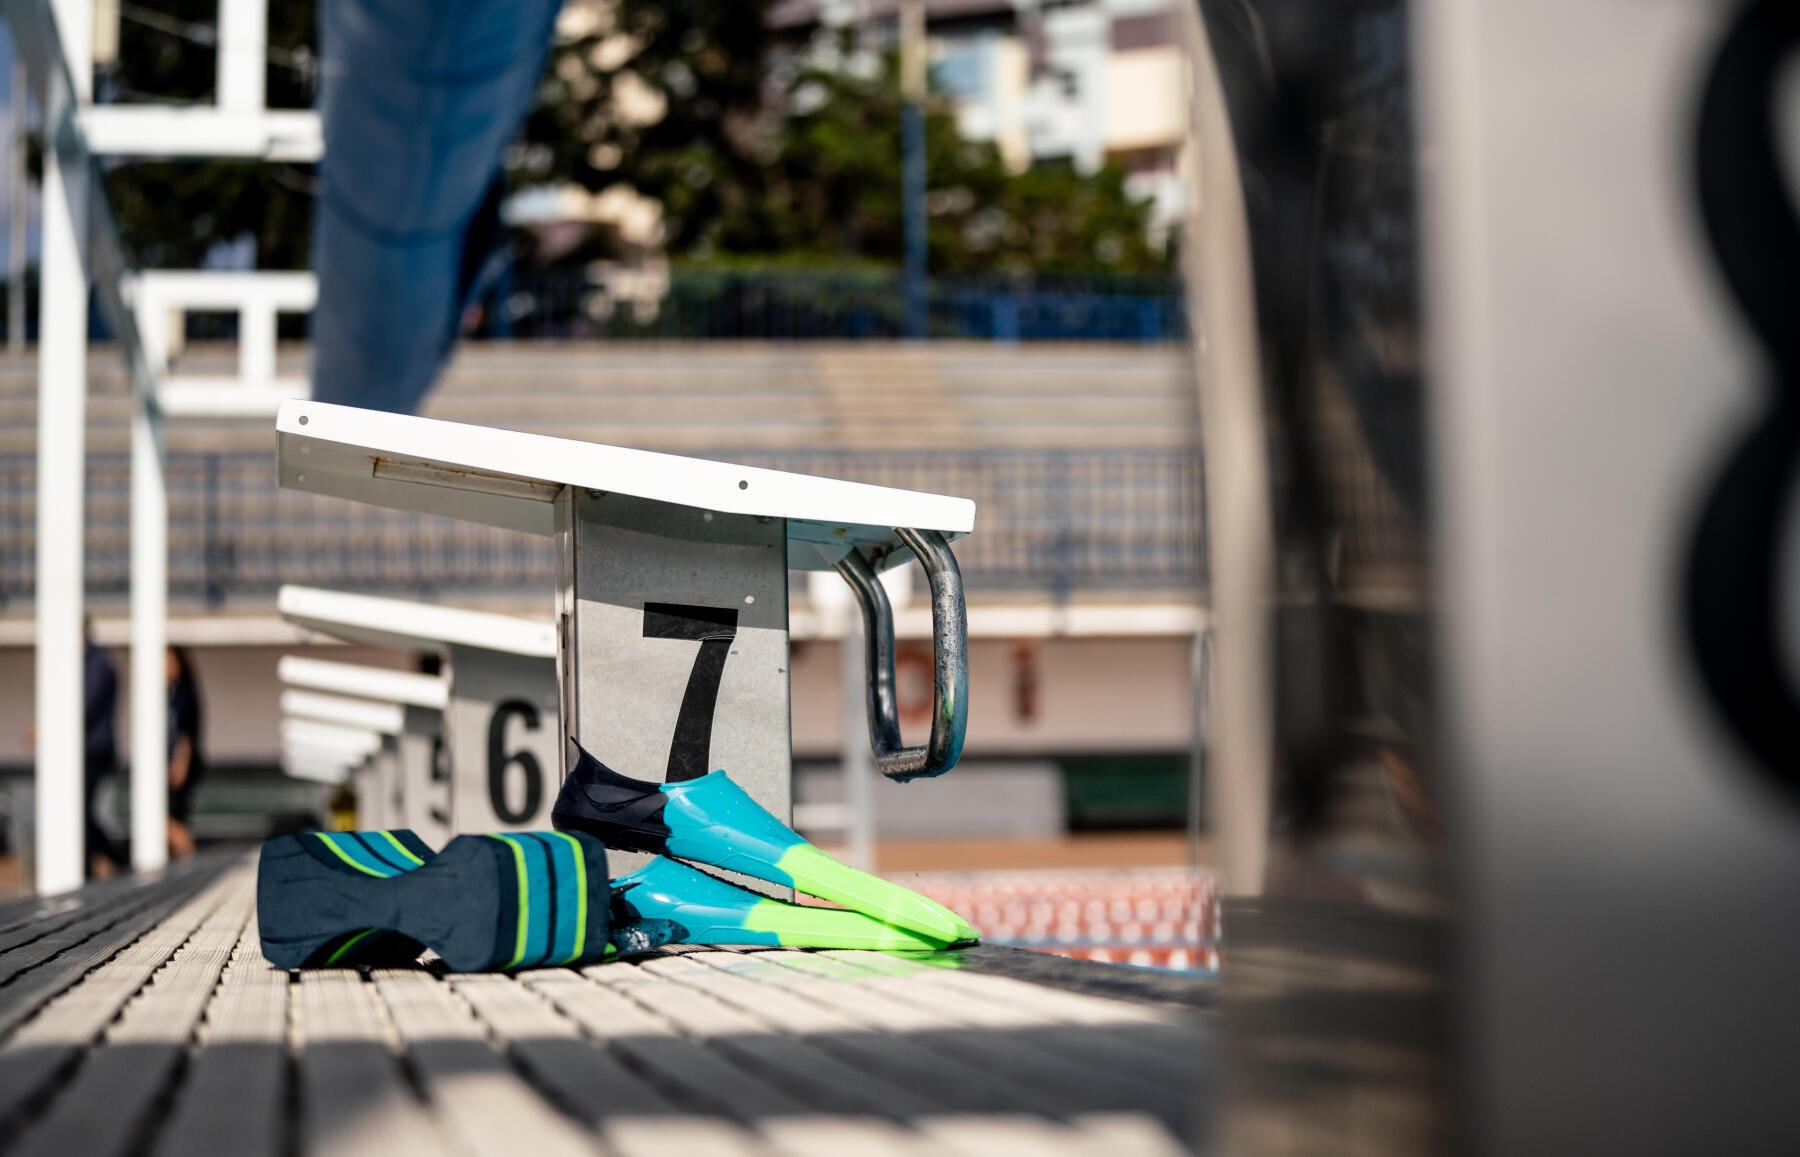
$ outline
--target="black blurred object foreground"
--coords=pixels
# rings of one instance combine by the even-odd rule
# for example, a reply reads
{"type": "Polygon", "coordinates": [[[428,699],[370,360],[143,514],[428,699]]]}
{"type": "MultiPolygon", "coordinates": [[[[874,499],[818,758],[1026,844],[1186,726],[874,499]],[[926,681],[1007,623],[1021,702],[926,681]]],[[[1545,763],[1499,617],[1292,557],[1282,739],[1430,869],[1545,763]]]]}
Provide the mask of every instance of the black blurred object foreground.
{"type": "MultiPolygon", "coordinates": [[[[1449,1151],[1442,865],[1444,818],[1433,657],[1436,612],[1426,565],[1431,524],[1420,298],[1420,219],[1414,126],[1413,7],[1402,0],[1201,0],[1198,5],[1232,138],[1242,194],[1255,308],[1255,380],[1234,385],[1260,407],[1270,459],[1266,484],[1272,512],[1272,719],[1273,742],[1267,865],[1264,879],[1227,881],[1261,898],[1227,899],[1222,920],[1224,1094],[1219,1122],[1220,1152],[1258,1157],[1417,1157],[1449,1151]]],[[[1250,672],[1217,668],[1214,687],[1250,672]]],[[[1220,609],[1220,637],[1236,627],[1220,609]]]]}
{"type": "Polygon", "coordinates": [[[1221,1006],[1225,1027],[1221,1042],[1220,1069],[1231,1112],[1221,1120],[1220,1153],[1285,1153],[1372,1157],[1452,1151],[1446,1068],[1450,1003],[1439,954],[1444,932],[1440,918],[1378,911],[1343,901],[1279,898],[1227,900],[1224,915],[1228,946],[1221,1006]]]}

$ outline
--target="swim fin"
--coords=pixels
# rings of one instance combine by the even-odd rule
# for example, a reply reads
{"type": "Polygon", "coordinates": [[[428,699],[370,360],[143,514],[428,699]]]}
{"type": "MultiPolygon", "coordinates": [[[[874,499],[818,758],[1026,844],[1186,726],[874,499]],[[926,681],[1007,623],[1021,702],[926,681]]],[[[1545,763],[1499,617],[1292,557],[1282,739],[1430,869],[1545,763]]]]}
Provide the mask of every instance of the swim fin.
{"type": "Polygon", "coordinates": [[[571,740],[578,757],[553,806],[552,821],[556,829],[589,833],[617,849],[665,855],[718,867],[816,895],[942,945],[977,941],[977,931],[953,911],[913,891],[840,863],[816,848],[758,804],[720,769],[683,782],[658,784],[629,778],[611,770],[571,740]]]}
{"type": "Polygon", "coordinates": [[[937,951],[945,944],[853,911],[793,904],[763,896],[660,855],[635,872],[612,881],[614,925],[662,926],[671,942],[690,944],[761,945],[839,949],[937,951]]]}

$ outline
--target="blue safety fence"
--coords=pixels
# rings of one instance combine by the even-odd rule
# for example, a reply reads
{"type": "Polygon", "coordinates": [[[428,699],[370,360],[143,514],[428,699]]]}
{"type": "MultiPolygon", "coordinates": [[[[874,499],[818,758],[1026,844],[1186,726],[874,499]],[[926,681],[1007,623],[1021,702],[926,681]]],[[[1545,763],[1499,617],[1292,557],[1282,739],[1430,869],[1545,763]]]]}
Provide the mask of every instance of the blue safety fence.
{"type": "MultiPolygon", "coordinates": [[[[1196,587],[1205,573],[1199,456],[1179,449],[1123,451],[805,452],[720,454],[730,461],[974,498],[978,505],[977,533],[955,547],[970,588],[1037,589],[1062,598],[1089,589],[1167,590],[1196,587]]],[[[552,588],[555,576],[548,539],[277,488],[272,453],[172,452],[167,458],[171,595],[218,605],[237,597],[266,598],[283,582],[431,597],[439,592],[552,588]]],[[[129,459],[122,453],[102,453],[88,458],[87,588],[94,595],[121,595],[129,589],[129,459]]],[[[35,457],[16,453],[0,455],[0,604],[32,597],[35,578],[35,457]]]]}
{"type": "MultiPolygon", "coordinates": [[[[881,270],[859,271],[678,269],[671,272],[569,268],[537,269],[509,269],[469,315],[475,321],[464,340],[850,340],[907,338],[900,274],[881,270]]],[[[1185,300],[1180,279],[1165,275],[1035,275],[932,277],[926,286],[927,339],[1009,342],[1076,341],[1157,344],[1186,340],[1185,300]]],[[[189,341],[235,341],[239,322],[235,313],[197,311],[186,316],[185,335],[189,341]]],[[[282,340],[305,340],[309,318],[285,314],[278,320],[282,340]]],[[[27,275],[27,341],[37,337],[36,270],[27,275]]],[[[92,310],[90,328],[95,341],[110,338],[98,310],[92,310]]],[[[0,341],[6,337],[6,286],[0,281],[0,341]]]]}
{"type": "MultiPolygon", "coordinates": [[[[506,339],[849,340],[907,337],[900,273],[867,271],[677,269],[664,275],[640,271],[519,268],[505,275],[484,301],[473,337],[506,339]]],[[[927,338],[1002,341],[1088,341],[1163,343],[1185,339],[1184,299],[1178,278],[1159,275],[1036,275],[931,278],[926,287],[927,338]]]]}

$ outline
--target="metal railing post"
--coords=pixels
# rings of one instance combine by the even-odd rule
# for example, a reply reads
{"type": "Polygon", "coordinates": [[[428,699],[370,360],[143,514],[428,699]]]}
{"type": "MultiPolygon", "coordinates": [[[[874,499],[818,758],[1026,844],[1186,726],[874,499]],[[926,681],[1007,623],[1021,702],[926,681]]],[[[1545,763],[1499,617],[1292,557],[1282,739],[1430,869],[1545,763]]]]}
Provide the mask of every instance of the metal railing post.
{"type": "Polygon", "coordinates": [[[27,157],[26,107],[28,95],[26,73],[15,42],[10,117],[12,153],[9,177],[9,243],[7,291],[8,347],[15,354],[23,353],[26,341],[26,290],[25,286],[28,203],[29,199],[27,157]]]}
{"type": "Polygon", "coordinates": [[[922,0],[902,0],[899,11],[902,103],[902,192],[904,231],[904,270],[905,336],[917,340],[927,336],[926,302],[927,246],[926,194],[927,190],[925,104],[927,89],[926,3],[922,0]]]}
{"type": "Polygon", "coordinates": [[[1053,538],[1051,593],[1053,601],[1060,606],[1068,601],[1074,589],[1074,542],[1070,456],[1066,451],[1057,451],[1050,455],[1048,485],[1053,538]]]}
{"type": "MultiPolygon", "coordinates": [[[[72,97],[64,85],[45,84],[45,150],[42,207],[39,369],[36,627],[36,890],[53,895],[80,887],[85,875],[84,793],[85,737],[83,678],[85,427],[87,387],[88,283],[82,250],[87,226],[88,173],[83,158],[70,158],[58,139],[61,123],[75,111],[61,106],[72,97]]],[[[58,0],[54,10],[78,100],[85,96],[92,77],[88,46],[93,7],[78,0],[58,0]]]]}
{"type": "Polygon", "coordinates": [[[219,484],[220,462],[218,453],[209,453],[204,456],[203,481],[202,565],[203,596],[208,606],[217,606],[223,602],[224,590],[221,574],[219,531],[219,484]]]}
{"type": "Polygon", "coordinates": [[[132,866],[139,871],[157,870],[167,862],[168,700],[166,689],[168,532],[164,447],[161,422],[149,397],[134,397],[131,425],[130,518],[131,695],[130,700],[131,803],[130,824],[132,866]]]}

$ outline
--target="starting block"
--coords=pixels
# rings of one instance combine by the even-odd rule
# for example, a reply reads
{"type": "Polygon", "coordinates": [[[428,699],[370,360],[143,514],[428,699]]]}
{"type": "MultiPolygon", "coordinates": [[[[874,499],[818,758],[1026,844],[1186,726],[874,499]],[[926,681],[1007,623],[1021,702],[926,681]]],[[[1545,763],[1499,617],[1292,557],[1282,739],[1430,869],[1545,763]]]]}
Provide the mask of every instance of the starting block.
{"type": "MultiPolygon", "coordinates": [[[[277,416],[279,482],[284,487],[551,537],[556,541],[555,623],[544,651],[555,656],[556,724],[615,770],[635,778],[666,783],[690,779],[722,766],[761,805],[784,820],[792,815],[787,572],[835,569],[852,585],[868,624],[868,715],[877,767],[897,781],[941,774],[958,760],[967,721],[966,619],[961,579],[948,542],[973,530],[975,503],[965,499],[292,399],[277,416]],[[932,594],[935,696],[931,741],[921,747],[902,747],[895,696],[892,615],[877,573],[916,558],[923,564],[932,594]]],[[[550,773],[544,808],[565,765],[560,743],[539,765],[550,773]]]]}
{"type": "Polygon", "coordinates": [[[374,827],[405,827],[404,779],[399,759],[399,737],[402,730],[404,713],[398,705],[376,703],[301,690],[289,690],[282,694],[280,704],[284,720],[301,720],[324,723],[373,733],[379,745],[368,754],[365,764],[352,774],[357,786],[359,823],[374,827]]]}
{"type": "MultiPolygon", "coordinates": [[[[563,766],[553,632],[547,623],[458,608],[286,585],[278,594],[278,609],[286,621],[348,642],[443,655],[446,671],[440,729],[449,758],[447,799],[438,786],[425,795],[427,811],[441,811],[445,833],[546,829],[563,766]]],[[[428,782],[441,786],[442,777],[434,760],[428,782]]],[[[409,781],[418,780],[420,764],[413,762],[409,781]]]]}
{"type": "Polygon", "coordinates": [[[294,778],[333,786],[348,782],[352,770],[341,758],[295,748],[284,744],[281,756],[281,766],[284,773],[294,778]]]}
{"type": "Polygon", "coordinates": [[[397,713],[399,730],[394,734],[397,780],[391,795],[398,801],[385,826],[411,828],[434,847],[442,846],[452,834],[450,807],[450,767],[443,734],[443,714],[448,702],[448,687],[443,677],[287,655],[278,664],[278,680],[290,691],[283,693],[284,714],[299,714],[289,708],[309,703],[296,697],[311,692],[325,693],[318,698],[334,700],[333,711],[360,702],[397,713]]]}
{"type": "Polygon", "coordinates": [[[386,816],[388,801],[385,797],[387,776],[383,756],[383,736],[377,732],[304,718],[284,718],[282,725],[284,757],[299,766],[311,766],[316,774],[309,777],[328,782],[350,782],[354,789],[359,820],[367,816],[371,826],[378,825],[386,816]],[[339,769],[336,781],[329,779],[333,767],[339,769]]]}
{"type": "Polygon", "coordinates": [[[283,720],[281,727],[283,763],[291,775],[324,783],[339,784],[351,781],[353,775],[379,747],[380,737],[371,732],[308,720],[283,720]]]}

